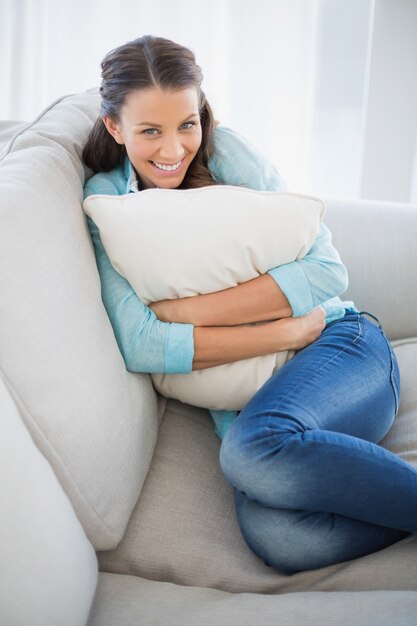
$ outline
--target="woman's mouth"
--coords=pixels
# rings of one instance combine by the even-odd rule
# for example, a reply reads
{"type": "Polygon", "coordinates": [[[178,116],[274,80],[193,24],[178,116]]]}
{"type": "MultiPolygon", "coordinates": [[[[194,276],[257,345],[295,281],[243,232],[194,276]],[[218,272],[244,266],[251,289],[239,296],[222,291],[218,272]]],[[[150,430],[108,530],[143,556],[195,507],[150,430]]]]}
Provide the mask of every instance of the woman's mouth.
{"type": "Polygon", "coordinates": [[[185,158],[184,158],[179,161],[171,165],[157,162],[153,161],[149,161],[155,171],[156,170],[160,174],[165,175],[169,175],[174,173],[178,173],[181,169],[185,158]]]}

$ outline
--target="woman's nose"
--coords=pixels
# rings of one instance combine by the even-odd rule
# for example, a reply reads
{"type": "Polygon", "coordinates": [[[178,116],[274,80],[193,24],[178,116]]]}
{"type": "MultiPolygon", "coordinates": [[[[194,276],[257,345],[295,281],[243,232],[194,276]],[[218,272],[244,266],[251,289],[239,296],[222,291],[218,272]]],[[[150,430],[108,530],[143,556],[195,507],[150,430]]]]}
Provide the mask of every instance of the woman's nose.
{"type": "Polygon", "coordinates": [[[180,138],[176,137],[166,137],[160,148],[160,157],[165,159],[171,163],[173,163],[177,159],[181,159],[184,155],[184,151],[181,143],[180,138]]]}

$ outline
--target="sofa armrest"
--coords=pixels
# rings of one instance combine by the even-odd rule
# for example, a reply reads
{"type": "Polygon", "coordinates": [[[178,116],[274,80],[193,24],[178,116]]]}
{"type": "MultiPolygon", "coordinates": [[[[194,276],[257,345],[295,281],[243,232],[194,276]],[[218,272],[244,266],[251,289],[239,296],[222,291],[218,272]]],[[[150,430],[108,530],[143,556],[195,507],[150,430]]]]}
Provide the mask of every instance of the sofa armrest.
{"type": "Polygon", "coordinates": [[[404,338],[417,335],[417,205],[389,202],[361,200],[345,200],[327,199],[326,203],[327,211],[325,221],[332,232],[334,244],[348,270],[349,278],[349,286],[342,299],[352,299],[360,310],[369,311],[379,318],[391,340],[404,338]]]}

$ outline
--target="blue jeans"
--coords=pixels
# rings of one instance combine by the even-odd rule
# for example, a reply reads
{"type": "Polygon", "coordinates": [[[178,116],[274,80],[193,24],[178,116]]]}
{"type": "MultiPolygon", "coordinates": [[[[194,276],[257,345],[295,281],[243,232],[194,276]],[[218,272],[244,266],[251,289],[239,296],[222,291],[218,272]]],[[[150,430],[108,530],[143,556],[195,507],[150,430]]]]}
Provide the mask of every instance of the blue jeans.
{"type": "Polygon", "coordinates": [[[250,548],[266,563],[288,574],[313,569],[363,556],[381,549],[417,531],[417,471],[399,457],[377,445],[391,427],[398,409],[400,387],[398,365],[392,348],[382,329],[354,310],[348,310],[343,318],[328,325],[317,340],[299,352],[263,385],[236,418],[222,442],[220,460],[223,473],[234,488],[237,519],[244,538],[250,548]]]}

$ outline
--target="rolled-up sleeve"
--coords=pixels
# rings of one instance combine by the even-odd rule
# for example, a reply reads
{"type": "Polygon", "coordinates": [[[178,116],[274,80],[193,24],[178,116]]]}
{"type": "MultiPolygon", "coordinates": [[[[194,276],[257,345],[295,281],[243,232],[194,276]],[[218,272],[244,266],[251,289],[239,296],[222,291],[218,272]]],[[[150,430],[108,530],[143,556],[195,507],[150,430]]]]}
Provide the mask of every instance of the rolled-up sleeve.
{"type": "Polygon", "coordinates": [[[340,256],[332,244],[331,234],[328,228],[322,223],[317,237],[308,254],[301,259],[272,269],[268,272],[276,282],[287,298],[292,308],[295,317],[304,315],[313,308],[342,293],[347,289],[348,283],[347,270],[341,261],[340,256]]]}
{"type": "Polygon", "coordinates": [[[260,151],[239,133],[225,126],[219,126],[215,129],[214,140],[215,151],[208,163],[211,172],[217,181],[230,185],[242,186],[261,191],[286,191],[286,185],[275,166],[262,155],[260,151]]]}

